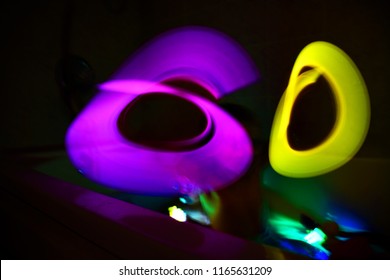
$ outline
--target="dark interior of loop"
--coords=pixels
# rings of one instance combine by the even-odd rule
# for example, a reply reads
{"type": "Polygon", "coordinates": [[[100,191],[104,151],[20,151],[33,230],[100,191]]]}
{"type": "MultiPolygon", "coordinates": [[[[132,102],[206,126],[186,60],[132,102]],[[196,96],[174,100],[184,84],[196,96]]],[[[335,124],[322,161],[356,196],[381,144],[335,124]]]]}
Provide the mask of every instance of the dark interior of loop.
{"type": "Polygon", "coordinates": [[[336,110],[336,102],[331,87],[323,76],[320,76],[315,83],[308,86],[300,93],[293,106],[287,133],[288,140],[291,148],[302,151],[311,149],[321,144],[330,134],[335,124],[337,111],[336,110]]]}
{"type": "Polygon", "coordinates": [[[118,126],[119,130],[125,138],[135,143],[157,149],[180,150],[187,150],[194,149],[201,146],[207,142],[211,136],[212,131],[209,128],[209,120],[202,109],[195,104],[181,97],[175,95],[157,92],[140,95],[127,105],[118,118],[118,126]]]}

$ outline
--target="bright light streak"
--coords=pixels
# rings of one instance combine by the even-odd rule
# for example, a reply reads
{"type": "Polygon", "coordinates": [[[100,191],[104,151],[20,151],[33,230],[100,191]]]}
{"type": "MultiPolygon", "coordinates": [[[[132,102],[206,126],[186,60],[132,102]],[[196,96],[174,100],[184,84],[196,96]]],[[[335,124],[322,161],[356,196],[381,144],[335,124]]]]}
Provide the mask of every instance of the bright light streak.
{"type": "Polygon", "coordinates": [[[272,167],[280,174],[291,177],[309,177],[324,174],[341,166],[350,160],[360,148],[366,136],[370,120],[370,105],[368,93],[363,79],[358,69],[351,59],[341,50],[332,44],[325,42],[314,42],[305,47],[299,55],[294,65],[287,88],[281,99],[274,117],[270,140],[269,154],[272,167]],[[300,151],[292,149],[288,141],[287,132],[294,103],[304,88],[314,83],[321,75],[328,81],[334,94],[336,106],[336,122],[329,136],[318,146],[308,150],[300,151]],[[304,67],[314,68],[300,74],[304,67]]]}
{"type": "MultiPolygon", "coordinates": [[[[112,78],[99,86],[100,92],[80,114],[68,129],[66,137],[66,148],[73,165],[88,178],[113,189],[135,193],[158,195],[191,195],[223,188],[236,180],[246,171],[252,159],[253,151],[250,138],[243,127],[232,117],[214,103],[189,91],[184,91],[162,84],[168,80],[183,79],[188,80],[206,89],[217,99],[259,81],[259,74],[253,62],[243,48],[227,36],[212,29],[199,27],[184,27],[165,33],[151,41],[129,58],[112,78]],[[165,149],[153,149],[125,138],[118,128],[118,119],[121,114],[138,96],[155,92],[180,97],[198,107],[207,116],[208,127],[213,129],[200,148],[176,152],[165,149]]],[[[180,142],[169,143],[178,146],[180,142]]]]}
{"type": "Polygon", "coordinates": [[[321,229],[317,228],[315,228],[315,229],[308,233],[304,238],[306,242],[312,245],[315,244],[323,244],[326,240],[327,236],[326,235],[321,229]]]}
{"type": "Polygon", "coordinates": [[[177,206],[173,206],[168,208],[169,214],[169,216],[176,220],[180,222],[185,222],[187,220],[187,216],[185,212],[180,208],[177,207],[177,206]]]}

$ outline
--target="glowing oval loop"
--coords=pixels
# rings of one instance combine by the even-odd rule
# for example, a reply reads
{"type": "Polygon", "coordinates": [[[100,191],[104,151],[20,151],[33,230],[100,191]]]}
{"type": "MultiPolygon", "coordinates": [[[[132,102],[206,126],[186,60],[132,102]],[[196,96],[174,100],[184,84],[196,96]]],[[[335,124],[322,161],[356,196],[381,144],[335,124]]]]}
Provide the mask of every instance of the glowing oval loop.
{"type": "Polygon", "coordinates": [[[349,161],[356,153],[364,141],[368,130],[370,119],[370,105],[368,93],[363,79],[355,64],[342,50],[327,42],[314,42],[305,47],[299,55],[294,65],[287,88],[280,101],[274,117],[270,140],[269,154],[271,166],[280,174],[291,177],[308,177],[320,175],[335,169],[349,161]],[[335,124],[329,136],[319,145],[312,149],[301,151],[292,149],[288,141],[287,132],[294,103],[304,88],[315,82],[321,74],[328,82],[334,95],[336,103],[336,119],[335,124]],[[310,67],[313,69],[299,74],[304,67],[310,67]]]}
{"type": "Polygon", "coordinates": [[[242,175],[250,164],[252,157],[252,148],[250,139],[243,127],[234,119],[215,104],[203,98],[166,86],[157,83],[144,81],[120,81],[109,82],[100,86],[102,90],[79,115],[69,128],[66,137],[66,145],[68,154],[74,166],[90,179],[113,189],[136,193],[159,195],[188,195],[223,188],[242,175]],[[208,115],[213,124],[213,133],[211,139],[200,147],[188,150],[182,150],[175,152],[165,149],[152,148],[135,143],[124,137],[117,125],[121,112],[140,95],[150,94],[150,92],[160,92],[164,94],[183,98],[197,106],[208,115]]]}
{"type": "MultiPolygon", "coordinates": [[[[66,137],[66,145],[69,157],[76,168],[90,179],[111,188],[128,192],[157,195],[193,195],[223,188],[235,181],[245,173],[251,162],[253,151],[250,138],[242,125],[222,109],[208,99],[208,93],[213,101],[259,81],[259,74],[252,60],[238,44],[223,34],[212,29],[200,27],[183,27],[163,34],[148,43],[125,62],[109,81],[99,86],[100,91],[96,96],[77,117],[68,130],[66,137]],[[206,119],[204,130],[189,137],[177,138],[164,137],[164,126],[156,125],[158,133],[150,134],[141,141],[128,131],[130,126],[128,110],[140,105],[140,100],[146,101],[148,95],[160,96],[165,95],[171,101],[175,99],[197,111],[206,119]],[[178,86],[178,81],[190,83],[190,88],[178,86]],[[207,92],[204,96],[192,88],[207,92]]],[[[169,123],[169,119],[158,119],[154,113],[164,111],[148,109],[149,123],[138,121],[150,129],[154,121],[169,123]]],[[[176,119],[183,118],[176,125],[188,126],[196,124],[184,119],[182,114],[176,119]]],[[[138,114],[135,121],[140,119],[138,114]]]]}

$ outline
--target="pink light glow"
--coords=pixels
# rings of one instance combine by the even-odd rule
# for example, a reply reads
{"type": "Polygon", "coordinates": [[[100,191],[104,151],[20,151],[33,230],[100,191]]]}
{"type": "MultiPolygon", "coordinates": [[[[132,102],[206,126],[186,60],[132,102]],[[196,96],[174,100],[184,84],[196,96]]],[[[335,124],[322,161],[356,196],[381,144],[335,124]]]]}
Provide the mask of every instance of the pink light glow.
{"type": "Polygon", "coordinates": [[[173,78],[188,79],[202,86],[207,89],[218,99],[227,94],[258,81],[260,77],[256,67],[249,56],[240,45],[224,34],[208,28],[202,27],[186,27],[177,29],[164,33],[144,46],[127,61],[114,76],[114,79],[133,79],[159,82],[173,78]]]}
{"type": "Polygon", "coordinates": [[[164,86],[158,84],[150,83],[146,88],[147,82],[134,81],[134,88],[131,81],[126,81],[123,88],[119,87],[120,83],[116,84],[112,82],[101,87],[106,89],[112,86],[117,91],[102,91],[87,107],[79,116],[69,129],[66,140],[68,153],[75,167],[92,180],[116,189],[130,192],[166,195],[195,193],[221,188],[235,180],[245,172],[252,159],[252,148],[250,140],[245,131],[240,124],[217,106],[205,99],[164,86]],[[210,114],[215,129],[213,137],[208,143],[195,150],[176,152],[152,149],[132,143],[125,139],[118,130],[116,123],[120,113],[138,94],[148,94],[143,90],[147,88],[150,93],[163,89],[166,94],[178,95],[197,105],[210,114]]]}
{"type": "Polygon", "coordinates": [[[161,195],[194,194],[223,188],[238,179],[247,169],[252,159],[253,152],[250,139],[243,127],[214,103],[187,90],[182,90],[161,84],[168,80],[182,79],[190,81],[204,88],[217,99],[258,81],[259,75],[251,60],[239,45],[226,36],[211,29],[190,27],[178,29],[164,34],[142,48],[126,62],[111,80],[99,86],[100,92],[76,119],[69,129],[66,138],[66,144],[69,156],[76,168],[90,179],[115,189],[136,193],[161,195]],[[207,131],[212,132],[210,139],[193,149],[176,151],[154,148],[135,143],[125,138],[118,128],[118,119],[121,113],[137,96],[155,92],[177,96],[186,100],[199,107],[207,119],[207,131]]]}

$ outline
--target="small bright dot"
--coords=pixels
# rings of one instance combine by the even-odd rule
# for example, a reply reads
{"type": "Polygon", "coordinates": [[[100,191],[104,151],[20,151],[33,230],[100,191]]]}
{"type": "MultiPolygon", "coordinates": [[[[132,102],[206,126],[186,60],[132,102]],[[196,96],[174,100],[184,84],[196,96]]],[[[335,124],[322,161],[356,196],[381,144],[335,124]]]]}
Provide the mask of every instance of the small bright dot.
{"type": "Polygon", "coordinates": [[[169,216],[176,220],[180,222],[185,222],[187,220],[187,216],[185,212],[181,209],[176,206],[173,206],[168,208],[169,214],[169,216]]]}
{"type": "Polygon", "coordinates": [[[325,241],[327,237],[325,233],[320,229],[318,228],[316,228],[313,230],[304,237],[305,241],[310,244],[321,244],[325,241]]]}

